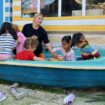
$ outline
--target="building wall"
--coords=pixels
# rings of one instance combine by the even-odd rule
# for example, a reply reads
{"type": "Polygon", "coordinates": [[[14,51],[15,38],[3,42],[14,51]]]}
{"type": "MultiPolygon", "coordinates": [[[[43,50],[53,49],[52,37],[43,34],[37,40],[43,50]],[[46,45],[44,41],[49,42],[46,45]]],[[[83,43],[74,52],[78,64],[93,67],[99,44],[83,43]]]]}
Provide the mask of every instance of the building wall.
{"type": "MultiPolygon", "coordinates": [[[[76,17],[72,16],[74,17],[57,17],[45,18],[43,24],[44,28],[48,31],[49,31],[49,35],[50,41],[51,39],[53,43],[58,42],[60,43],[61,38],[65,35],[71,35],[76,31],[90,32],[89,33],[89,35],[92,36],[94,36],[90,34],[93,33],[95,36],[97,32],[100,37],[100,34],[98,33],[102,33],[103,36],[105,32],[105,16],[88,16],[84,17],[80,16],[74,16],[76,17]],[[59,38],[59,42],[58,40],[59,38]]],[[[22,29],[23,25],[28,23],[32,22],[32,18],[21,18],[21,0],[1,0],[0,5],[1,9],[0,18],[0,25],[4,22],[2,21],[7,21],[12,22],[12,21],[18,25],[19,25],[20,29],[22,29]],[[13,12],[12,10],[13,8],[13,12]]],[[[87,33],[86,34],[87,36],[87,33]]]]}
{"type": "Polygon", "coordinates": [[[0,15],[0,27],[3,21],[3,0],[1,0],[0,3],[0,10],[1,8],[0,12],[1,10],[0,15]]]}
{"type": "Polygon", "coordinates": [[[12,0],[1,0],[0,3],[0,27],[2,23],[6,21],[11,22],[12,22],[12,0]]]}
{"type": "MultiPolygon", "coordinates": [[[[92,32],[97,31],[105,31],[105,16],[74,16],[70,17],[55,17],[45,18],[43,24],[43,25],[47,31],[54,31],[52,32],[57,31],[55,32],[60,31],[66,32],[69,31],[67,32],[76,31],[88,31],[92,32]]],[[[1,25],[3,21],[9,21],[11,22],[13,18],[13,22],[20,26],[20,28],[21,30],[24,24],[32,22],[32,18],[21,18],[21,0],[1,0],[0,7],[1,7],[1,11],[0,15],[1,19],[0,18],[0,23],[1,25]],[[4,4],[4,8],[3,6],[4,4]],[[13,12],[12,10],[13,8],[13,12]]]]}
{"type": "Polygon", "coordinates": [[[11,22],[12,20],[12,0],[3,0],[4,2],[4,21],[6,21],[11,22]]]}
{"type": "MultiPolygon", "coordinates": [[[[63,32],[79,31],[97,32],[98,30],[98,32],[105,31],[105,15],[101,16],[73,16],[57,17],[45,17],[44,20],[43,24],[42,24],[46,30],[51,32],[51,31],[55,32],[53,31],[60,32],[60,31],[63,32]]],[[[13,3],[13,21],[14,23],[19,25],[21,30],[23,26],[23,25],[29,23],[33,22],[32,21],[32,18],[22,18],[21,15],[22,14],[21,11],[21,0],[14,0],[13,3]]]]}

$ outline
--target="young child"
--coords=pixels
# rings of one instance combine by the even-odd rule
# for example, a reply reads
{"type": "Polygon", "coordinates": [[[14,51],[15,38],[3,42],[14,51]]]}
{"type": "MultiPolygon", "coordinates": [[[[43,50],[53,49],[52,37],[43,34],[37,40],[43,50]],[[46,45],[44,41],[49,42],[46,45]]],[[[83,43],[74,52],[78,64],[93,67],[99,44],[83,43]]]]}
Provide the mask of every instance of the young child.
{"type": "Polygon", "coordinates": [[[26,38],[21,31],[20,31],[18,26],[14,24],[13,23],[13,28],[14,28],[17,34],[17,38],[18,36],[17,40],[16,53],[21,52],[23,49],[24,42],[26,39],[26,38]]]}
{"type": "Polygon", "coordinates": [[[23,60],[36,60],[41,61],[45,60],[41,58],[34,55],[34,51],[37,47],[39,43],[37,37],[32,36],[32,37],[27,38],[24,43],[24,50],[18,53],[17,52],[16,59],[23,60]]]}
{"type": "Polygon", "coordinates": [[[0,60],[6,60],[11,59],[13,54],[12,53],[13,50],[16,46],[17,35],[15,31],[12,27],[12,24],[8,22],[4,22],[1,27],[0,32],[0,60]]]}
{"type": "Polygon", "coordinates": [[[73,50],[71,47],[71,36],[64,36],[62,39],[62,47],[56,48],[53,49],[53,51],[56,59],[57,58],[61,60],[69,61],[73,61],[77,59],[76,58],[73,50]],[[57,51],[60,50],[62,52],[63,56],[64,57],[58,56],[56,55],[56,51],[57,51]]]}
{"type": "Polygon", "coordinates": [[[75,33],[72,38],[72,45],[75,46],[75,45],[79,48],[81,48],[82,56],[82,58],[86,60],[87,59],[96,58],[100,57],[100,56],[99,52],[91,47],[85,37],[84,34],[80,33],[75,33]]]}

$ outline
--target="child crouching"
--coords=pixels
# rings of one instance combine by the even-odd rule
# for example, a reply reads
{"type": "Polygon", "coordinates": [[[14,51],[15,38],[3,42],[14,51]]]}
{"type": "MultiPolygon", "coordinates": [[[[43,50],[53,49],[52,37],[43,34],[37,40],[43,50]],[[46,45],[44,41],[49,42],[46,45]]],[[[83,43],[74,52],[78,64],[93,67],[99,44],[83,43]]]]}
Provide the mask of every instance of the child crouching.
{"type": "Polygon", "coordinates": [[[45,60],[41,58],[34,55],[33,51],[34,53],[34,51],[37,47],[39,43],[37,37],[32,36],[32,37],[27,38],[24,43],[24,50],[18,53],[17,52],[16,59],[23,60],[35,60],[38,61],[36,60],[41,61],[45,60]]]}
{"type": "Polygon", "coordinates": [[[67,35],[69,36],[65,36],[63,37],[61,43],[62,41],[62,46],[58,48],[54,48],[53,51],[55,57],[57,57],[57,59],[68,61],[75,61],[76,59],[74,51],[71,46],[71,36],[67,35]],[[63,56],[57,56],[56,51],[61,51],[61,52],[63,56]]]}
{"type": "Polygon", "coordinates": [[[89,59],[96,58],[100,57],[100,53],[96,50],[90,46],[84,35],[85,34],[79,33],[75,33],[72,38],[72,45],[75,46],[75,45],[79,48],[81,49],[82,54],[82,58],[85,60],[89,59]]]}

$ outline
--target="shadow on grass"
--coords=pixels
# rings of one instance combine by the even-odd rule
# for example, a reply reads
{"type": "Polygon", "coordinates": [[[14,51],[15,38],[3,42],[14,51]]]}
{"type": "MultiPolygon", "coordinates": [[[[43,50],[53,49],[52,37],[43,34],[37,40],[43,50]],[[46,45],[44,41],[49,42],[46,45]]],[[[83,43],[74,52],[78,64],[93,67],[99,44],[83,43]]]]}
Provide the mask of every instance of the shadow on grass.
{"type": "MultiPolygon", "coordinates": [[[[44,91],[47,92],[59,94],[66,94],[73,93],[78,97],[90,99],[86,101],[90,101],[89,100],[92,102],[93,101],[105,101],[105,86],[104,88],[100,87],[102,88],[62,88],[52,87],[39,85],[31,84],[19,83],[19,86],[22,87],[34,90],[44,91]],[[96,94],[99,93],[101,94],[96,94]]],[[[2,84],[9,85],[9,86],[13,84],[14,82],[2,80],[0,80],[0,84],[2,84]]]]}
{"type": "Polygon", "coordinates": [[[102,102],[103,101],[104,103],[105,99],[105,93],[101,93],[97,94],[96,95],[94,94],[93,96],[91,95],[88,100],[84,101],[87,102],[89,102],[87,103],[92,102],[102,102]]]}

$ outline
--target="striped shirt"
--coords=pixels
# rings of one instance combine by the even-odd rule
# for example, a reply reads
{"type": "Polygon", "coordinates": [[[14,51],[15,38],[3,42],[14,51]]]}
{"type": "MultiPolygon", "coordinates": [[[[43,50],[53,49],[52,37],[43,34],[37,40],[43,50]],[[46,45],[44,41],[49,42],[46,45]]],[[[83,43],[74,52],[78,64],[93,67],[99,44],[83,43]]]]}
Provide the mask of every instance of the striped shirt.
{"type": "Polygon", "coordinates": [[[13,47],[14,49],[16,46],[16,41],[11,34],[7,33],[8,34],[4,34],[0,35],[0,54],[12,54],[13,47]]]}

